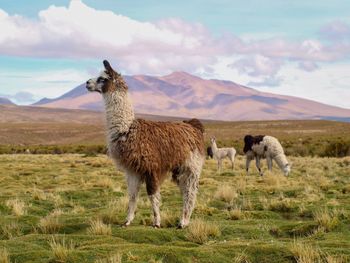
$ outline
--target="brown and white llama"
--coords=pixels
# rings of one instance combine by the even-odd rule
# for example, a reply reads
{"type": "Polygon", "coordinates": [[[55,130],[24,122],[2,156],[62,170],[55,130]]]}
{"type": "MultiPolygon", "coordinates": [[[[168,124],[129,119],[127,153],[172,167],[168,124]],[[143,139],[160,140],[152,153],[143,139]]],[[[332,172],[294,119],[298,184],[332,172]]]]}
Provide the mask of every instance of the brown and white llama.
{"type": "Polygon", "coordinates": [[[244,148],[243,150],[246,156],[246,170],[248,175],[250,162],[255,158],[256,162],[256,166],[258,170],[260,175],[263,176],[263,173],[260,167],[260,159],[265,158],[267,159],[267,165],[269,170],[272,171],[272,161],[274,160],[283,172],[285,176],[288,176],[291,170],[291,167],[284,152],[283,148],[277,138],[271,136],[263,135],[254,136],[250,135],[246,135],[244,138],[244,148]]]}
{"type": "Polygon", "coordinates": [[[89,91],[95,91],[101,93],[104,100],[108,132],[107,136],[109,155],[115,161],[116,165],[125,171],[129,197],[128,212],[125,224],[126,227],[133,221],[134,217],[139,189],[141,184],[145,181],[147,193],[152,205],[154,219],[153,226],[159,228],[161,223],[160,212],[160,186],[170,172],[174,181],[179,185],[183,198],[183,211],[179,226],[182,228],[188,225],[195,204],[198,187],[198,183],[205,157],[203,133],[204,129],[200,121],[195,119],[178,123],[149,121],[135,118],[133,107],[129,98],[127,85],[122,76],[113,70],[108,61],[103,61],[105,69],[98,77],[87,81],[86,86],[89,91]]]}

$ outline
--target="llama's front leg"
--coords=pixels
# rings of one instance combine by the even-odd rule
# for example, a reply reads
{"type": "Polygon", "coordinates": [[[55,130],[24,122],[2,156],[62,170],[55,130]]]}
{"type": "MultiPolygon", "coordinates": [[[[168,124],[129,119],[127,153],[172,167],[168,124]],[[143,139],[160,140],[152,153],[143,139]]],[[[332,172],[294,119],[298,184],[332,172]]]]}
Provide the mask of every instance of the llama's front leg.
{"type": "Polygon", "coordinates": [[[183,210],[182,217],[180,223],[178,227],[180,228],[184,228],[185,227],[189,224],[191,215],[195,205],[196,197],[198,189],[199,174],[193,174],[187,175],[189,174],[184,174],[182,179],[184,179],[180,181],[180,187],[183,197],[183,210]]]}
{"type": "Polygon", "coordinates": [[[263,176],[263,174],[260,167],[260,157],[257,156],[256,159],[256,166],[259,172],[260,176],[263,176]]]}
{"type": "Polygon", "coordinates": [[[129,226],[132,221],[133,221],[137,204],[137,198],[139,190],[141,183],[141,178],[139,175],[131,174],[127,174],[126,179],[127,177],[128,193],[129,197],[128,210],[126,221],[123,226],[129,226]]]}
{"type": "Polygon", "coordinates": [[[272,158],[268,156],[266,157],[267,161],[268,170],[271,171],[272,171],[272,158]]]}
{"type": "Polygon", "coordinates": [[[246,159],[246,172],[248,176],[249,174],[249,169],[250,163],[252,159],[247,156],[246,159]]]}
{"type": "Polygon", "coordinates": [[[222,170],[222,159],[219,159],[218,162],[218,170],[220,174],[222,170]]]}
{"type": "Polygon", "coordinates": [[[153,226],[156,228],[160,228],[161,224],[160,209],[161,196],[159,190],[157,192],[151,195],[149,195],[149,198],[151,202],[153,211],[153,226]]]}
{"type": "Polygon", "coordinates": [[[233,171],[234,169],[234,157],[235,159],[234,155],[231,159],[232,169],[233,171]]]}

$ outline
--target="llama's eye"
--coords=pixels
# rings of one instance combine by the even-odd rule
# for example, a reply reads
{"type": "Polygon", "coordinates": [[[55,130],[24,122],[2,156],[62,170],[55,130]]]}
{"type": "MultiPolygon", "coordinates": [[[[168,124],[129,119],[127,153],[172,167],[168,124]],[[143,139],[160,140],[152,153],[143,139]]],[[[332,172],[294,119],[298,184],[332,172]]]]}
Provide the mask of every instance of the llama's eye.
{"type": "Polygon", "coordinates": [[[101,83],[106,81],[106,79],[102,77],[99,77],[97,80],[97,82],[101,83]]]}

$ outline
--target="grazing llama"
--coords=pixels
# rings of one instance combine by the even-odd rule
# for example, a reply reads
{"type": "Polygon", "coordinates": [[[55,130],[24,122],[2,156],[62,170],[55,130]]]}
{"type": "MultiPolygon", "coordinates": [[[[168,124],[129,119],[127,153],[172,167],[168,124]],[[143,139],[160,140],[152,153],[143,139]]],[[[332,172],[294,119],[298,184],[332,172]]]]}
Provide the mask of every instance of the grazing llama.
{"type": "Polygon", "coordinates": [[[183,211],[179,226],[182,228],[188,225],[195,203],[199,179],[205,157],[203,133],[204,129],[199,120],[195,119],[178,123],[149,121],[135,118],[133,108],[129,98],[127,85],[121,75],[113,70],[108,61],[103,61],[105,69],[97,78],[88,80],[86,86],[88,90],[101,93],[104,100],[107,124],[107,131],[108,151],[111,158],[115,161],[116,165],[125,171],[129,196],[128,213],[124,226],[128,226],[133,221],[136,208],[137,198],[140,186],[144,182],[152,206],[154,219],[153,226],[159,228],[161,224],[160,211],[160,187],[167,174],[171,173],[174,181],[179,185],[183,198],[183,211]]]}
{"type": "Polygon", "coordinates": [[[260,164],[260,158],[266,158],[267,160],[268,169],[271,171],[272,169],[272,160],[276,160],[275,161],[283,172],[286,177],[290,172],[290,165],[284,153],[283,148],[280,143],[277,139],[271,136],[266,136],[262,135],[256,136],[246,135],[244,138],[244,152],[246,156],[246,170],[248,174],[250,162],[255,158],[256,162],[256,166],[258,170],[260,175],[263,176],[263,172],[261,171],[260,164]]]}
{"type": "Polygon", "coordinates": [[[234,161],[236,153],[236,151],[233,147],[227,148],[218,148],[216,143],[216,139],[214,137],[212,138],[211,139],[211,146],[213,154],[214,159],[216,159],[218,163],[218,170],[221,171],[222,165],[222,160],[227,157],[230,161],[232,166],[232,171],[234,167],[234,161]]]}

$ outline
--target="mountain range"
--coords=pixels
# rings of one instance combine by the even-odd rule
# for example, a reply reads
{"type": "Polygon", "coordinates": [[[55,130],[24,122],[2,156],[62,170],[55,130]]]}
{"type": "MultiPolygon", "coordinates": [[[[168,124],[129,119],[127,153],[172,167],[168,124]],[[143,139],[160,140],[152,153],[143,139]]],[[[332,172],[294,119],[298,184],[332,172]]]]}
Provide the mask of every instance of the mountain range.
{"type": "MultiPolygon", "coordinates": [[[[143,75],[125,76],[136,112],[141,113],[167,116],[194,117],[205,119],[224,120],[267,120],[290,119],[324,119],[350,121],[350,110],[296,97],[263,92],[229,81],[212,79],[208,80],[183,72],[175,72],[169,75],[159,77],[143,75]]],[[[59,97],[54,99],[45,98],[35,103],[36,106],[56,108],[83,109],[101,111],[103,107],[101,95],[97,93],[89,93],[86,89],[84,83],[59,97]]]]}
{"type": "Polygon", "coordinates": [[[4,97],[0,97],[0,105],[14,105],[14,103],[9,99],[4,97]]]}

